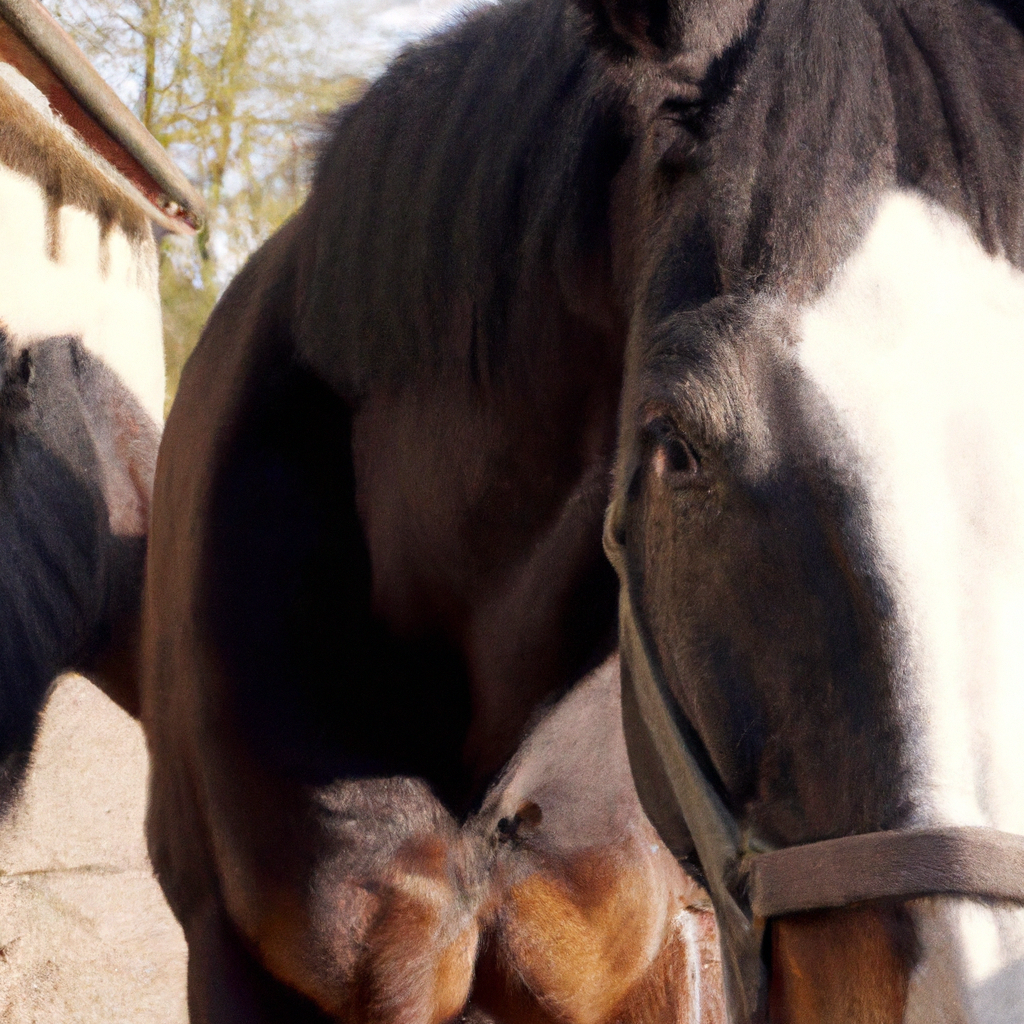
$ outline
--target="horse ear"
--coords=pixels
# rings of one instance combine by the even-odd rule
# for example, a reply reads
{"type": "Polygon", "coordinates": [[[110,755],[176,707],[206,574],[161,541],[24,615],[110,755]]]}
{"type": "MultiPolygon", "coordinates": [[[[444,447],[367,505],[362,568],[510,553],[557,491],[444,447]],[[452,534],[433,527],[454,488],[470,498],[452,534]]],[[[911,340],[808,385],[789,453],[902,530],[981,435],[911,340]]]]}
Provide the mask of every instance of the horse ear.
{"type": "Polygon", "coordinates": [[[655,57],[674,48],[672,9],[679,0],[577,0],[578,5],[589,20],[593,40],[600,48],[610,51],[617,56],[637,55],[655,57]]]}
{"type": "Polygon", "coordinates": [[[702,57],[706,63],[720,54],[739,37],[748,23],[754,6],[753,0],[576,0],[577,5],[588,19],[594,44],[618,57],[638,57],[661,61],[683,52],[702,57]]]}

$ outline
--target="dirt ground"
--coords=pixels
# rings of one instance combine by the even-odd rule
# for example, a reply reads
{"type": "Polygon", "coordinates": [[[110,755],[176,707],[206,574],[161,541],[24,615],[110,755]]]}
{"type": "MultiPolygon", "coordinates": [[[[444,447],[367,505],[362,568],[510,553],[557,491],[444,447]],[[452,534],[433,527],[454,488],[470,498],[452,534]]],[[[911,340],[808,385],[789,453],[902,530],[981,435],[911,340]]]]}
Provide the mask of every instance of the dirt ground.
{"type": "Polygon", "coordinates": [[[83,678],[68,676],[60,681],[48,706],[24,794],[16,812],[0,828],[0,1024],[183,1024],[187,1019],[185,999],[185,943],[148,864],[143,833],[147,764],[141,728],[83,678]]]}

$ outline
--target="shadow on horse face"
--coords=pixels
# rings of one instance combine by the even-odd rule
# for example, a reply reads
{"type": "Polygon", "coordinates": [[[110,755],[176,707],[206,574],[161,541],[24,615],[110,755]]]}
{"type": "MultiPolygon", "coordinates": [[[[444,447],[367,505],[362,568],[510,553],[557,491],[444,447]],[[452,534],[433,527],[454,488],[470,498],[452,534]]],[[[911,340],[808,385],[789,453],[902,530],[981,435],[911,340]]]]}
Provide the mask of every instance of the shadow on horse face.
{"type": "MultiPolygon", "coordinates": [[[[906,750],[898,704],[900,628],[895,601],[873,556],[862,482],[836,446],[833,425],[791,363],[791,332],[775,310],[754,314],[732,302],[678,316],[650,348],[635,396],[632,457],[623,471],[628,497],[613,511],[609,527],[628,556],[632,607],[649,632],[679,717],[691,727],[701,769],[758,847],[773,848],[902,825],[908,815],[906,750]]],[[[903,1018],[908,982],[918,954],[912,923],[903,907],[832,911],[775,922],[769,938],[771,981],[766,1011],[778,1021],[897,1021],[903,1018]]],[[[686,856],[689,837],[680,831],[671,796],[659,791],[660,772],[644,732],[629,712],[625,722],[637,783],[648,813],[677,853],[686,856]]]]}
{"type": "Polygon", "coordinates": [[[630,580],[638,613],[648,625],[680,710],[701,738],[706,766],[734,808],[752,807],[750,825],[766,844],[781,846],[901,824],[904,779],[895,693],[901,671],[896,603],[872,549],[868,502],[854,466],[844,462],[839,433],[792,361],[792,332],[775,310],[754,313],[736,303],[715,303],[674,318],[648,348],[630,408],[631,460],[622,470],[628,494],[610,525],[630,555],[630,580]],[[851,788],[846,775],[821,776],[816,764],[822,745],[842,745],[844,768],[859,781],[851,788]]]}

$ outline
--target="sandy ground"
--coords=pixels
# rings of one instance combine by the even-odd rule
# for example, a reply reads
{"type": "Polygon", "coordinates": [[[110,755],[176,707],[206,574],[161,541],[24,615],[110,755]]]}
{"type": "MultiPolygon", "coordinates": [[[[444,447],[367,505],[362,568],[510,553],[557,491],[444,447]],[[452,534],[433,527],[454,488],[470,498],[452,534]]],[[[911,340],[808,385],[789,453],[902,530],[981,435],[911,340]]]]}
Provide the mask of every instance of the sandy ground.
{"type": "Polygon", "coordinates": [[[180,929],[167,907],[149,866],[143,837],[147,760],[141,728],[88,682],[71,675],[60,681],[48,706],[24,794],[15,814],[0,827],[0,1024],[183,1024],[187,1019],[185,1000],[185,944],[180,929]]]}

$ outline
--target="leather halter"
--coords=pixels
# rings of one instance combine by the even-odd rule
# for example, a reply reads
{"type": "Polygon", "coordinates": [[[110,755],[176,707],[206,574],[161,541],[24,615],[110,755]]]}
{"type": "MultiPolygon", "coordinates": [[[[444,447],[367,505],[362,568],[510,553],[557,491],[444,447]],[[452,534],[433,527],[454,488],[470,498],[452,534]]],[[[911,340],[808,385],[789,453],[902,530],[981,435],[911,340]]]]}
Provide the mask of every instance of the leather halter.
{"type": "Polygon", "coordinates": [[[620,644],[623,708],[628,739],[648,746],[671,792],[671,798],[693,842],[715,909],[721,940],[727,1003],[732,1024],[758,1024],[766,1019],[767,972],[761,953],[766,920],[804,911],[837,908],[868,900],[951,895],[1024,904],[1024,836],[978,827],[921,828],[867,833],[773,850],[754,848],[699,766],[691,746],[670,710],[672,698],[644,623],[635,615],[624,551],[612,534],[610,508],[605,528],[605,548],[620,577],[620,644]]]}

